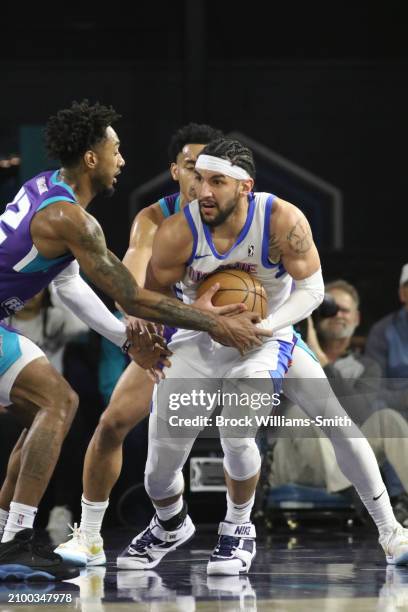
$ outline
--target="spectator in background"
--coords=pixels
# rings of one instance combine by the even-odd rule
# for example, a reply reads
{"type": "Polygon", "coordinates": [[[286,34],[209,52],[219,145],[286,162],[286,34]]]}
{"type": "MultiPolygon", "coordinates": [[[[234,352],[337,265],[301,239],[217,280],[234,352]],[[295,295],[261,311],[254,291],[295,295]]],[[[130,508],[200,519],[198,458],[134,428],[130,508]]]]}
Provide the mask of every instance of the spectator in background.
{"type": "MultiPolygon", "coordinates": [[[[351,349],[350,345],[354,332],[360,322],[359,297],[355,287],[343,280],[336,280],[326,285],[325,290],[334,300],[337,307],[337,313],[331,316],[317,317],[315,329],[312,319],[308,318],[307,342],[322,366],[335,392],[344,407],[368,439],[381,466],[387,459],[397,472],[406,492],[392,501],[397,520],[408,525],[408,473],[406,469],[408,462],[408,423],[397,411],[388,408],[378,397],[381,385],[381,370],[374,360],[351,349]]],[[[354,494],[354,489],[339,469],[331,442],[326,438],[318,437],[317,427],[314,438],[297,438],[295,430],[293,438],[279,438],[274,449],[272,470],[269,481],[273,487],[288,482],[316,486],[325,486],[329,492],[339,492],[349,496],[359,513],[363,508],[354,494]]],[[[290,407],[287,417],[305,416],[298,407],[290,407]]]]}
{"type": "Polygon", "coordinates": [[[408,262],[402,268],[399,285],[399,294],[400,300],[403,305],[399,310],[388,315],[373,325],[368,336],[366,346],[366,354],[377,362],[381,369],[382,376],[387,379],[383,387],[383,396],[389,406],[407,412],[408,404],[408,262]]]}

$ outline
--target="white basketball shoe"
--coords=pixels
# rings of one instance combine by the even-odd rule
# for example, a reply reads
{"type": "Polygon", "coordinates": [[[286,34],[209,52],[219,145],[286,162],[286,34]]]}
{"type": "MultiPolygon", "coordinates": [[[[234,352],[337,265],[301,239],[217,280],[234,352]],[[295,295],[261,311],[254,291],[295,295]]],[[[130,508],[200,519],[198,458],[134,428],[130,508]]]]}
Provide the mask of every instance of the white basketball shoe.
{"type": "Polygon", "coordinates": [[[250,522],[238,525],[228,522],[221,522],[218,529],[219,538],[218,542],[209,560],[207,567],[207,574],[212,575],[229,575],[231,576],[248,573],[252,562],[256,554],[256,533],[255,526],[250,522]]]}

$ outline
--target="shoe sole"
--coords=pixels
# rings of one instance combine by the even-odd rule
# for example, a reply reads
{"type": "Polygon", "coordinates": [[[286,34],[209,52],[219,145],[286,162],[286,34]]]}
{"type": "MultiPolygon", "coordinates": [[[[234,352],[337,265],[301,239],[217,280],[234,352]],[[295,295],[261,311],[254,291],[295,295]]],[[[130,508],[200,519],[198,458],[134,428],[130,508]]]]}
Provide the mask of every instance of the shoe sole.
{"type": "Polygon", "coordinates": [[[87,564],[87,557],[85,553],[77,553],[66,550],[55,549],[54,552],[62,558],[64,562],[71,563],[78,567],[85,567],[87,564]]]}
{"type": "Polygon", "coordinates": [[[60,556],[62,560],[67,563],[71,563],[77,567],[91,567],[99,565],[106,565],[106,558],[105,553],[101,553],[101,554],[94,557],[90,558],[84,553],[81,554],[77,553],[70,553],[67,551],[58,551],[56,554],[60,556]]]}
{"type": "Polygon", "coordinates": [[[237,567],[235,571],[232,567],[227,567],[227,562],[218,562],[216,563],[208,563],[207,568],[207,575],[215,575],[234,576],[248,574],[251,565],[242,567],[242,569],[237,567]]]}
{"type": "Polygon", "coordinates": [[[52,582],[75,578],[79,576],[79,571],[75,568],[71,568],[63,571],[59,571],[52,573],[51,569],[48,571],[32,568],[32,567],[20,564],[0,564],[0,581],[19,582],[27,581],[30,582],[52,582]]]}
{"type": "Polygon", "coordinates": [[[129,557],[118,557],[116,561],[117,567],[119,569],[147,570],[149,570],[157,566],[168,553],[172,552],[193,538],[196,530],[193,524],[193,530],[183,539],[171,547],[167,549],[163,555],[157,559],[148,563],[141,563],[136,559],[129,557]]]}
{"type": "Polygon", "coordinates": [[[90,558],[84,553],[78,553],[67,551],[56,550],[55,552],[62,558],[65,562],[72,563],[76,566],[80,567],[91,566],[100,566],[106,564],[106,557],[104,552],[90,558]]]}
{"type": "Polygon", "coordinates": [[[393,565],[407,565],[408,563],[408,551],[395,558],[390,556],[386,556],[387,562],[388,564],[393,565]]]}
{"type": "Polygon", "coordinates": [[[217,575],[232,576],[243,575],[248,574],[253,561],[255,559],[256,553],[255,554],[250,561],[249,565],[237,567],[235,572],[231,568],[232,564],[228,565],[228,561],[224,561],[214,562],[209,561],[207,565],[207,575],[217,575]]]}

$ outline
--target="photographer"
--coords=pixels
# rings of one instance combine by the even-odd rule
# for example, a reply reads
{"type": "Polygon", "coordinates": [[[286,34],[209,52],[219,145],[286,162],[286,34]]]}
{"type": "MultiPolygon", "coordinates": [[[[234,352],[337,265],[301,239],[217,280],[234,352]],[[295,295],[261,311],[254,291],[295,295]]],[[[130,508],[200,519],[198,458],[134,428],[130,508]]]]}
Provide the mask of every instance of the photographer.
{"type": "MultiPolygon", "coordinates": [[[[405,490],[408,491],[408,475],[405,468],[408,461],[408,425],[405,419],[395,411],[387,408],[379,398],[381,372],[377,362],[349,348],[355,330],[360,323],[359,298],[357,291],[352,285],[342,280],[337,280],[325,285],[326,298],[317,312],[314,321],[310,317],[305,323],[307,343],[324,369],[332,387],[343,406],[370,442],[380,465],[388,460],[395,470],[405,490]]],[[[287,482],[315,486],[325,486],[329,492],[339,492],[351,497],[352,502],[358,503],[352,494],[353,489],[338,467],[331,442],[316,435],[316,438],[279,438],[274,450],[273,463],[269,482],[273,487],[287,482]]],[[[397,518],[401,523],[408,524],[408,496],[404,493],[392,501],[397,518]]],[[[291,406],[286,414],[291,417],[300,416],[301,410],[296,406],[291,406]]]]}

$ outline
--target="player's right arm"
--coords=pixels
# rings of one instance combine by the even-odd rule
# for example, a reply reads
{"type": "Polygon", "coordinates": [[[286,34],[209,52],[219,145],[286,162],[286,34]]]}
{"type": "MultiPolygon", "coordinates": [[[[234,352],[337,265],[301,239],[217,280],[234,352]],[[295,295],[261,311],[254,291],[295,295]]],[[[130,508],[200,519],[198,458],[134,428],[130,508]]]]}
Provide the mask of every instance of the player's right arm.
{"type": "Polygon", "coordinates": [[[163,215],[161,211],[160,206],[156,203],[141,210],[136,216],[133,222],[130,234],[129,245],[126,253],[123,259],[123,263],[130,271],[136,280],[137,284],[141,287],[145,287],[146,272],[148,264],[151,258],[154,238],[158,228],[163,220],[163,215]]]}
{"type": "Polygon", "coordinates": [[[254,344],[259,344],[259,335],[270,335],[260,331],[252,323],[252,319],[248,317],[244,320],[220,317],[210,312],[204,312],[183,304],[177,300],[139,288],[132,274],[113,253],[108,250],[103,232],[97,220],[80,207],[62,203],[48,208],[52,209],[44,220],[48,227],[48,242],[52,242],[60,248],[68,250],[74,255],[83,271],[91,281],[109,296],[120,304],[125,311],[132,315],[177,327],[206,331],[229,345],[237,348],[242,351],[254,344]]]}

